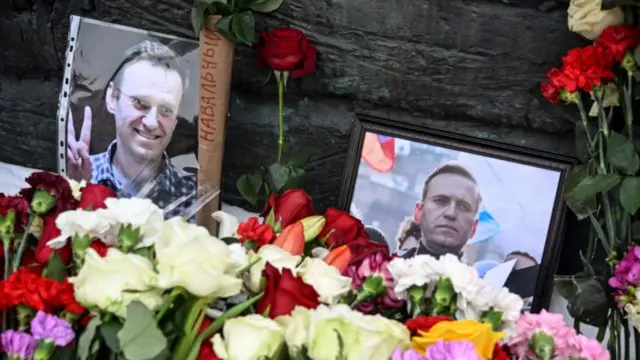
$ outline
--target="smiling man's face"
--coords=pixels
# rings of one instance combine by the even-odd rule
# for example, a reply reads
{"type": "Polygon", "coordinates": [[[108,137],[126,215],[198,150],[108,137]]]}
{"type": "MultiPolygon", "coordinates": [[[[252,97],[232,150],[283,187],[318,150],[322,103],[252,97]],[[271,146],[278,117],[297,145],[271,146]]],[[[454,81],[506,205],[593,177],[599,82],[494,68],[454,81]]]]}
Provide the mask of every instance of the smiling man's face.
{"type": "Polygon", "coordinates": [[[179,108],[183,92],[182,80],[178,72],[173,69],[169,69],[146,60],[140,60],[125,67],[119,84],[110,83],[107,95],[107,108],[115,116],[118,149],[125,151],[127,155],[135,158],[139,161],[161,157],[169,143],[177,120],[177,112],[179,108]]]}
{"type": "Polygon", "coordinates": [[[429,182],[427,192],[423,202],[416,205],[415,219],[420,224],[422,235],[422,240],[427,249],[439,254],[452,253],[457,255],[473,235],[477,222],[476,215],[479,204],[479,191],[477,186],[471,179],[455,173],[443,173],[436,176],[429,182]]]}

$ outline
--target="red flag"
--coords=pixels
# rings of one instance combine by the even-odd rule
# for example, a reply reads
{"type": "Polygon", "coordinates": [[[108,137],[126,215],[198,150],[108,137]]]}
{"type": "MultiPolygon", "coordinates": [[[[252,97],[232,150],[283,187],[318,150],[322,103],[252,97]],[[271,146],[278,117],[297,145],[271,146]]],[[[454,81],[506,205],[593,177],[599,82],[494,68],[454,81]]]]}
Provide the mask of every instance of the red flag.
{"type": "Polygon", "coordinates": [[[380,172],[388,172],[393,168],[395,161],[395,138],[368,132],[365,135],[361,157],[373,170],[380,172]]]}

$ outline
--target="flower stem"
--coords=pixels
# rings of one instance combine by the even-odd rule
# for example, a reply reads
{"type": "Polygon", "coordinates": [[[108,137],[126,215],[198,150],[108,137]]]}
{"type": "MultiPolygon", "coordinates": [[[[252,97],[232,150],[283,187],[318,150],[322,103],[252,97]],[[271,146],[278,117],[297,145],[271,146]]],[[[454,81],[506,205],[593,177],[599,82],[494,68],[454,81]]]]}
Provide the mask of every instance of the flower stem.
{"type": "Polygon", "coordinates": [[[178,287],[175,287],[171,292],[163,304],[156,316],[156,321],[159,322],[165,314],[168,311],[175,300],[181,293],[182,295],[182,288],[178,287]]]}
{"type": "Polygon", "coordinates": [[[588,144],[588,150],[591,155],[592,152],[593,140],[589,131],[588,124],[588,118],[584,105],[580,99],[578,99],[576,103],[577,107],[578,107],[583,127],[584,127],[587,138],[588,144]]]}
{"type": "Polygon", "coordinates": [[[20,266],[21,261],[27,246],[27,239],[30,231],[31,225],[36,215],[35,214],[31,214],[28,219],[27,225],[25,226],[24,231],[19,244],[17,253],[13,263],[13,271],[17,271],[20,266]]]}
{"type": "Polygon", "coordinates": [[[227,320],[235,317],[247,310],[262,297],[264,293],[260,293],[244,302],[233,307],[219,317],[204,331],[196,338],[192,345],[189,355],[186,359],[189,360],[195,360],[198,355],[200,346],[204,340],[212,337],[224,324],[227,320]]]}
{"type": "Polygon", "coordinates": [[[277,162],[280,163],[281,161],[283,151],[284,139],[284,124],[283,119],[284,97],[285,75],[281,73],[276,76],[278,84],[278,132],[279,130],[278,139],[278,147],[277,162]]]}
{"type": "Polygon", "coordinates": [[[633,99],[632,95],[633,91],[633,75],[630,71],[627,74],[627,85],[625,93],[625,106],[626,112],[625,116],[628,133],[629,140],[633,146],[633,127],[632,129],[633,121],[633,105],[632,101],[633,99]]]}
{"type": "Polygon", "coordinates": [[[624,351],[625,355],[624,356],[625,360],[630,360],[630,349],[631,335],[629,327],[630,325],[627,320],[623,318],[622,323],[622,324],[624,331],[624,351]]]}
{"type": "MultiPolygon", "coordinates": [[[[3,240],[4,260],[4,272],[3,277],[5,281],[7,280],[9,275],[10,269],[10,259],[9,244],[9,240],[3,240]]],[[[2,332],[6,331],[7,326],[8,316],[8,309],[7,309],[3,311],[2,318],[2,332]]]]}

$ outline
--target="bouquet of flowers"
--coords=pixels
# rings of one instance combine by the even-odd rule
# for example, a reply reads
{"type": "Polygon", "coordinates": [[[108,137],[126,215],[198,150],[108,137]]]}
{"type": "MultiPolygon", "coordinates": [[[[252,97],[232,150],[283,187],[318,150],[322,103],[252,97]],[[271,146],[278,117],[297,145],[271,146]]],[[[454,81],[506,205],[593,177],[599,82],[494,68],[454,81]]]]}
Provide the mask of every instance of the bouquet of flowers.
{"type": "Polygon", "coordinates": [[[26,181],[31,185],[18,196],[0,198],[0,231],[4,244],[4,279],[0,284],[0,302],[3,313],[2,351],[10,359],[58,359],[185,360],[224,359],[237,360],[280,359],[347,360],[426,359],[540,359],[607,360],[609,354],[595,341],[576,334],[558,314],[520,314],[522,299],[505,289],[493,289],[454,256],[398,258],[390,254],[385,246],[370,241],[362,222],[345,212],[331,207],[321,215],[315,214],[310,197],[301,189],[290,189],[279,195],[272,194],[263,214],[241,223],[224,211],[213,214],[221,223],[221,237],[214,237],[205,229],[177,217],[165,220],[163,211],[148,200],[139,198],[119,199],[105,187],[72,183],[54,174],[36,173],[26,181]]]}

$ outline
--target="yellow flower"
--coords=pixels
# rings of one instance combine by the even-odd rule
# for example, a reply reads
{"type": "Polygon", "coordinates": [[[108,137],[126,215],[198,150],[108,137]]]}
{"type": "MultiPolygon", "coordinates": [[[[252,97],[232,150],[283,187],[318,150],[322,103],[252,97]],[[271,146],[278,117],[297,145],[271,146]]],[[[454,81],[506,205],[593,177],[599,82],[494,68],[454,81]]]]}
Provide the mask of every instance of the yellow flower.
{"type": "Polygon", "coordinates": [[[411,344],[414,349],[424,355],[426,348],[439,340],[450,341],[466,340],[472,342],[475,346],[476,351],[481,358],[488,359],[492,358],[495,345],[498,340],[505,336],[505,333],[499,332],[494,332],[491,325],[482,323],[472,320],[467,319],[458,321],[446,321],[440,322],[435,325],[427,332],[418,330],[419,336],[413,337],[411,344]]]}

